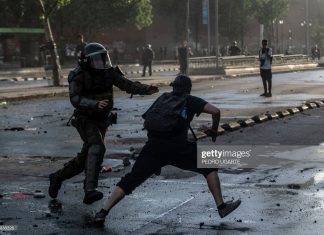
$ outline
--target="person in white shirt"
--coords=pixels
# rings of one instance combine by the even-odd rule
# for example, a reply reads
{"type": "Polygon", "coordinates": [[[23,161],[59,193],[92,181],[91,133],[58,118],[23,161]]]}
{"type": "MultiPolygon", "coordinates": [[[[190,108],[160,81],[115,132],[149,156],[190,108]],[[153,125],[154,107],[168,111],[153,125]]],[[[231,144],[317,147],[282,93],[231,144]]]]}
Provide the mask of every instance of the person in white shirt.
{"type": "Polygon", "coordinates": [[[259,51],[260,69],[260,73],[262,80],[264,89],[264,93],[259,96],[271,97],[272,95],[271,91],[272,85],[272,69],[271,71],[272,63],[272,59],[273,57],[272,52],[272,48],[267,47],[267,40],[263,39],[265,40],[262,40],[262,49],[261,47],[259,51]]]}

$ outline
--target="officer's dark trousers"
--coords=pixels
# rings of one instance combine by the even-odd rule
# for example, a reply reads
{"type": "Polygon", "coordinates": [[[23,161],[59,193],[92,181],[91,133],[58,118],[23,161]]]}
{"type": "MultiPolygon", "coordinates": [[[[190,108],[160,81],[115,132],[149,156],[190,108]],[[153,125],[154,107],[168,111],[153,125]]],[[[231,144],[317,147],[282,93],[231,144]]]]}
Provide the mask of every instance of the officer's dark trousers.
{"type": "Polygon", "coordinates": [[[271,69],[260,69],[260,73],[262,80],[264,89],[264,93],[267,94],[267,93],[271,94],[272,84],[272,73],[271,69]]]}
{"type": "Polygon", "coordinates": [[[132,169],[130,173],[126,174],[117,185],[122,188],[127,195],[131,193],[134,189],[156,172],[162,167],[167,165],[171,165],[182,169],[187,170],[193,171],[201,174],[207,177],[207,175],[213,171],[217,171],[217,169],[209,169],[197,168],[197,147],[196,143],[189,142],[177,143],[168,143],[168,141],[162,141],[149,139],[143,148],[132,169]]]}
{"type": "Polygon", "coordinates": [[[143,71],[142,76],[145,76],[147,66],[149,70],[149,76],[153,75],[152,74],[152,62],[146,62],[148,63],[144,63],[143,67],[143,71]]]}
{"type": "Polygon", "coordinates": [[[85,174],[84,187],[85,191],[89,191],[93,190],[97,187],[99,174],[105,151],[105,147],[104,142],[105,134],[109,125],[109,122],[103,122],[84,119],[75,119],[72,123],[76,128],[80,135],[84,143],[80,153],[73,159],[65,164],[63,168],[57,172],[57,173],[62,181],[70,178],[77,175],[85,170],[85,174]]]}
{"type": "Polygon", "coordinates": [[[187,61],[183,61],[181,62],[180,63],[180,73],[182,74],[186,74],[187,72],[187,61]]]}

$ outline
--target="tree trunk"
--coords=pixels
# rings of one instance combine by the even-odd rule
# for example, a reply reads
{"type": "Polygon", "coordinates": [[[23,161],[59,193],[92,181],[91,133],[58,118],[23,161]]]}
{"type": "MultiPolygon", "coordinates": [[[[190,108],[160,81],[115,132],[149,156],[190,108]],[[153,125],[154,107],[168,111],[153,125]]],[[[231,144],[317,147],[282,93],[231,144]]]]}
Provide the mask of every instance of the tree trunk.
{"type": "Polygon", "coordinates": [[[55,42],[53,36],[50,23],[49,16],[46,12],[44,5],[42,0],[39,0],[44,17],[44,25],[46,42],[47,44],[45,48],[49,50],[51,57],[52,66],[53,78],[52,76],[54,86],[60,86],[60,80],[61,68],[59,60],[59,58],[55,42]]]}

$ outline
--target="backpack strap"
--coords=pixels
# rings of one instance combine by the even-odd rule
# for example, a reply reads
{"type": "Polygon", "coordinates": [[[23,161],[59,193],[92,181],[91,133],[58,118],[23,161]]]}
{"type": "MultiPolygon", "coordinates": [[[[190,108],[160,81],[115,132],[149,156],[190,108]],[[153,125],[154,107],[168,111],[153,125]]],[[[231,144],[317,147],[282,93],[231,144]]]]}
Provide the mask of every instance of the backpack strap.
{"type": "Polygon", "coordinates": [[[198,141],[198,139],[195,134],[190,124],[189,123],[189,128],[196,142],[198,141]]]}
{"type": "MultiPolygon", "coordinates": [[[[198,139],[196,135],[195,134],[195,133],[192,128],[190,124],[190,123],[189,121],[188,125],[191,132],[196,142],[198,141],[198,139]]],[[[185,107],[187,104],[187,100],[189,96],[190,95],[186,95],[185,97],[186,101],[185,102],[185,107]]]]}

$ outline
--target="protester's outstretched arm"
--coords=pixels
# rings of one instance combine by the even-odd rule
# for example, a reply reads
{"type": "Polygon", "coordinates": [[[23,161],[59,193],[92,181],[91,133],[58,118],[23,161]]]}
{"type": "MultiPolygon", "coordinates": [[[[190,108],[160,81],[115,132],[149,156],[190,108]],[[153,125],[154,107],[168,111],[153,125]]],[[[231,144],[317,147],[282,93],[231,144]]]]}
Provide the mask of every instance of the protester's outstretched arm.
{"type": "Polygon", "coordinates": [[[212,128],[206,131],[206,134],[211,136],[213,141],[215,142],[216,140],[218,128],[220,120],[220,110],[216,107],[212,105],[209,103],[207,103],[204,108],[203,111],[205,113],[212,114],[212,128]]]}

